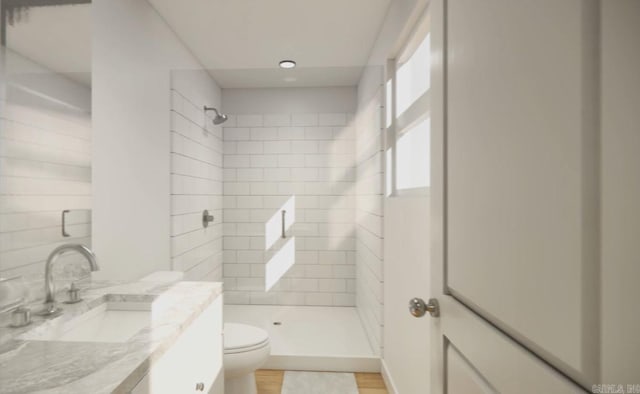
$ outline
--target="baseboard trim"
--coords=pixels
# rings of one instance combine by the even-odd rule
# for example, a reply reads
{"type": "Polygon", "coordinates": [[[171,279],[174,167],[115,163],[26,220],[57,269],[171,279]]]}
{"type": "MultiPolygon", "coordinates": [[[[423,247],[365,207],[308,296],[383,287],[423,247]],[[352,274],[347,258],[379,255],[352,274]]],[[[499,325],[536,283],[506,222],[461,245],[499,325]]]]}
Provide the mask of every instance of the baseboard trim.
{"type": "Polygon", "coordinates": [[[386,364],[384,359],[381,359],[381,373],[389,394],[399,394],[396,386],[389,372],[386,364]]]}

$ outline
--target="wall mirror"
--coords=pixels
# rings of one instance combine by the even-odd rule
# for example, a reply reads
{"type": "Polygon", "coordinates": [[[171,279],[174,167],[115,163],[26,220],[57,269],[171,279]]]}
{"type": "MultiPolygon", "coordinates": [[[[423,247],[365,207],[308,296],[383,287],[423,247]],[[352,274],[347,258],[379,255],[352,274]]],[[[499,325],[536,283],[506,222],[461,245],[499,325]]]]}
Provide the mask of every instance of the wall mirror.
{"type": "MultiPolygon", "coordinates": [[[[1,0],[0,105],[0,278],[15,278],[28,288],[27,297],[35,298],[41,290],[46,258],[56,246],[66,243],[91,244],[91,2],[87,0],[1,0]]],[[[70,264],[57,264],[56,277],[69,281],[79,280],[87,275],[85,265],[72,263],[77,256],[65,257],[70,264]]]]}

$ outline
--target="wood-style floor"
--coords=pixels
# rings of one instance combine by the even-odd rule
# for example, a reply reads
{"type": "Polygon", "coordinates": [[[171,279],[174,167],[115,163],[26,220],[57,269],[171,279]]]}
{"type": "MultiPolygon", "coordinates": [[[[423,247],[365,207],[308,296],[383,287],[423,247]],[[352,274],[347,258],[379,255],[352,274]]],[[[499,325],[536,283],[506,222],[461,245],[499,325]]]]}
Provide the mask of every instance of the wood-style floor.
{"type": "MultiPolygon", "coordinates": [[[[281,392],[285,371],[279,370],[259,370],[255,372],[258,394],[280,394],[281,392]]],[[[379,373],[354,373],[358,388],[360,394],[388,394],[387,390],[382,377],[379,373]]]]}

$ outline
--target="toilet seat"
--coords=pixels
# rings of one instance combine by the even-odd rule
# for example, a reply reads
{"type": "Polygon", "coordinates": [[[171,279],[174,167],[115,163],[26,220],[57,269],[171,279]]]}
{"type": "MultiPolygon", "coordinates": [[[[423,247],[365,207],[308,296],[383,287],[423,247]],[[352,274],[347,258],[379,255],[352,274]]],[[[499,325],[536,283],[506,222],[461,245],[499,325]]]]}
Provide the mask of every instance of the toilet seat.
{"type": "Polygon", "coordinates": [[[267,332],[262,329],[244,324],[238,323],[224,323],[224,354],[233,354],[249,352],[261,349],[269,345],[269,338],[267,332]]]}

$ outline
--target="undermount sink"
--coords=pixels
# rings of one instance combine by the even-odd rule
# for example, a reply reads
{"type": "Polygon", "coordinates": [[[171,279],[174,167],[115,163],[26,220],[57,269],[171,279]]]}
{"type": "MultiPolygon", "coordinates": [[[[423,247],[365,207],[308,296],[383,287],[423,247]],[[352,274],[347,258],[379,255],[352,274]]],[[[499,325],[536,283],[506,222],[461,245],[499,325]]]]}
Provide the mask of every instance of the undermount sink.
{"type": "Polygon", "coordinates": [[[127,341],[140,331],[151,324],[152,314],[152,302],[135,302],[123,301],[111,302],[107,301],[84,313],[67,321],[62,321],[57,324],[53,324],[45,329],[36,329],[23,335],[23,340],[80,342],[102,342],[119,343],[127,341]]]}

